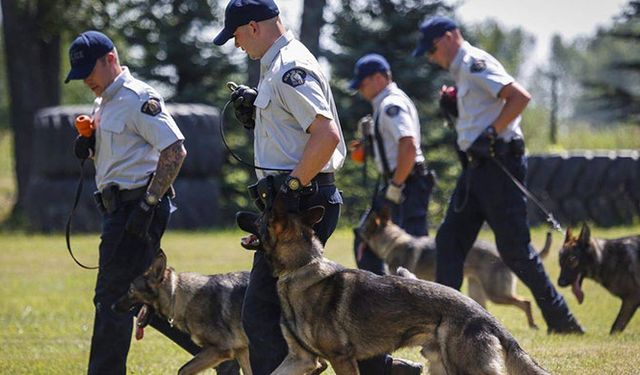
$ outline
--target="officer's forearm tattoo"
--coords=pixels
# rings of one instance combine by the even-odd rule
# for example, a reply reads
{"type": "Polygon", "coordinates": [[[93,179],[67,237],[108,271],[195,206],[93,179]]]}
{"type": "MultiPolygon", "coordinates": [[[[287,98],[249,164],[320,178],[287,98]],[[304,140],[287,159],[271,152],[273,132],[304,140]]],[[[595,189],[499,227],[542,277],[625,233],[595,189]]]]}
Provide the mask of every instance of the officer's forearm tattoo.
{"type": "Polygon", "coordinates": [[[183,145],[183,141],[179,140],[166,148],[161,153],[158,162],[156,172],[148,188],[148,192],[159,197],[164,195],[179,173],[181,166],[187,153],[183,145]]]}

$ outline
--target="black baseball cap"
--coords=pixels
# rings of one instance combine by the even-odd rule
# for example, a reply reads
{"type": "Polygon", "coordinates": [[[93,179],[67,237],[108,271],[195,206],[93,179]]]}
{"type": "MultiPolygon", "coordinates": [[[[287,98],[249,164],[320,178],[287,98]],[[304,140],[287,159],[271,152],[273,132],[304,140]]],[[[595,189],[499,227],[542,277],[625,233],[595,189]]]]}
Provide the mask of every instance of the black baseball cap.
{"type": "Polygon", "coordinates": [[[453,30],[458,28],[457,24],[452,20],[443,16],[434,16],[422,22],[419,29],[422,34],[422,36],[418,43],[416,48],[413,52],[413,56],[417,57],[421,56],[432,48],[434,40],[444,35],[448,31],[453,30]]]}
{"type": "Polygon", "coordinates": [[[239,27],[247,24],[252,21],[257,22],[273,18],[279,14],[279,10],[273,0],[231,0],[227,6],[225,12],[224,27],[214,39],[214,44],[221,46],[233,37],[235,30],[239,27]]]}
{"type": "Polygon", "coordinates": [[[369,76],[377,72],[382,72],[382,73],[390,71],[390,66],[386,59],[381,55],[372,53],[363,56],[356,62],[354,70],[354,77],[349,84],[349,88],[353,90],[357,90],[364,79],[369,76]]]}
{"type": "Polygon", "coordinates": [[[114,48],[114,45],[110,38],[100,32],[91,30],[82,33],[73,41],[69,49],[69,56],[71,68],[66,78],[65,83],[67,83],[71,80],[83,80],[89,76],[93,70],[98,59],[104,56],[114,48]]]}

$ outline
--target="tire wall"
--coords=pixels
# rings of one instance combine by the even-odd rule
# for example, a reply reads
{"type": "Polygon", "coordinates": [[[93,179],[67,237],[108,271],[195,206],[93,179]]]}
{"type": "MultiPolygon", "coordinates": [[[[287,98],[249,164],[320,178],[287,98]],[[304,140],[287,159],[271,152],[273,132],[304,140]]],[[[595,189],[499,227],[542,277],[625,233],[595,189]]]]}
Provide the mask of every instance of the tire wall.
{"type": "MultiPolygon", "coordinates": [[[[73,154],[73,141],[77,135],[74,125],[74,120],[77,115],[91,113],[91,106],[63,106],[43,109],[35,116],[33,165],[27,192],[26,212],[31,225],[34,230],[46,232],[63,230],[74,200],[80,173],[80,164],[73,154]]],[[[174,186],[176,193],[175,205],[179,208],[172,215],[170,227],[183,229],[210,228],[222,224],[219,213],[220,183],[222,162],[224,154],[219,132],[218,110],[213,107],[197,104],[166,104],[168,108],[185,137],[186,158],[174,186]]],[[[96,189],[94,178],[95,172],[92,161],[88,160],[84,166],[83,191],[73,218],[72,231],[100,231],[100,216],[93,202],[93,193],[96,189]]]]}
{"type": "MultiPolygon", "coordinates": [[[[629,224],[640,214],[639,206],[640,198],[640,163],[638,152],[630,150],[620,150],[616,151],[576,151],[563,154],[543,155],[531,155],[528,159],[527,185],[531,191],[554,216],[564,225],[576,225],[586,220],[600,226],[606,227],[629,224]]],[[[529,220],[532,225],[545,224],[545,215],[529,200],[528,205],[529,220]]]]}

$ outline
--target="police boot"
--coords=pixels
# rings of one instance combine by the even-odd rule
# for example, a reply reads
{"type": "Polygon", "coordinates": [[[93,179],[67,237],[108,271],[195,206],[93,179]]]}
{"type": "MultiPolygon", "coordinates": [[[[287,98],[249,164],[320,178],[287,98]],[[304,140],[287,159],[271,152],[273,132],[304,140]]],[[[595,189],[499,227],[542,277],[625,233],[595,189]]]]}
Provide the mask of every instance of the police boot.
{"type": "Polygon", "coordinates": [[[391,368],[390,375],[422,375],[423,366],[421,363],[413,362],[405,359],[397,358],[393,358],[391,368]]]}
{"type": "Polygon", "coordinates": [[[573,316],[570,316],[567,320],[560,324],[550,325],[548,327],[548,334],[576,334],[583,335],[585,332],[583,328],[573,316]]]}

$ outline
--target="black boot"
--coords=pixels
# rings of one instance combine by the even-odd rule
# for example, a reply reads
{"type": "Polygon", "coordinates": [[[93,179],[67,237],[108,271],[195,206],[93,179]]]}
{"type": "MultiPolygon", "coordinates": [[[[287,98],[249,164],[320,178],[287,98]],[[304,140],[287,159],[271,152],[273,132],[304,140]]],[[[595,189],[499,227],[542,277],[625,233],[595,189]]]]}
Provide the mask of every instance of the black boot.
{"type": "Polygon", "coordinates": [[[390,375],[422,375],[423,364],[414,362],[404,359],[398,358],[393,358],[391,368],[390,375]]]}
{"type": "Polygon", "coordinates": [[[583,328],[573,316],[570,316],[567,320],[560,324],[548,325],[548,334],[576,334],[583,335],[585,332],[583,328]]]}

